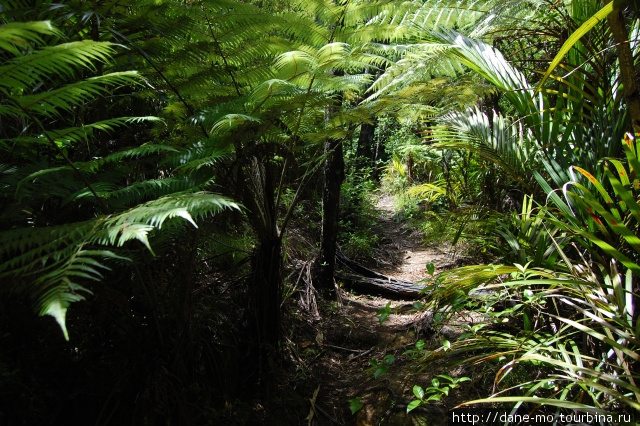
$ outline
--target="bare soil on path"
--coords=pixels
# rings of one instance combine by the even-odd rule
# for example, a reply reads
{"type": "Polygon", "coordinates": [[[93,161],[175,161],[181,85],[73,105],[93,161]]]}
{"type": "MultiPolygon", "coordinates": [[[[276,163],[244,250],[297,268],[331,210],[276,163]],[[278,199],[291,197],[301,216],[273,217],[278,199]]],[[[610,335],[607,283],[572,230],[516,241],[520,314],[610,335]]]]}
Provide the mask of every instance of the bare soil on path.
{"type": "MultiPolygon", "coordinates": [[[[300,424],[321,426],[326,425],[355,425],[359,426],[390,425],[433,425],[446,424],[447,405],[441,404],[422,406],[407,415],[406,406],[414,398],[411,389],[416,383],[426,387],[433,375],[444,373],[435,369],[418,371],[421,365],[405,353],[414,348],[418,339],[426,342],[425,347],[438,347],[442,338],[455,338],[455,327],[445,327],[438,334],[431,329],[431,313],[415,309],[411,300],[392,300],[373,294],[363,295],[341,289],[338,302],[320,304],[320,318],[308,327],[304,341],[292,342],[293,358],[297,359],[308,378],[309,414],[300,424]],[[391,310],[388,319],[381,323],[376,313],[388,306],[391,310]],[[356,400],[363,406],[353,415],[350,410],[350,401],[356,400]],[[376,376],[375,371],[381,367],[387,371],[376,376]],[[443,336],[446,332],[454,335],[443,336]]],[[[434,263],[436,273],[459,265],[446,247],[425,246],[420,233],[395,220],[392,199],[387,195],[382,195],[377,204],[380,219],[372,232],[378,232],[381,238],[376,253],[376,271],[401,280],[417,282],[427,278],[426,263],[434,263]]]]}

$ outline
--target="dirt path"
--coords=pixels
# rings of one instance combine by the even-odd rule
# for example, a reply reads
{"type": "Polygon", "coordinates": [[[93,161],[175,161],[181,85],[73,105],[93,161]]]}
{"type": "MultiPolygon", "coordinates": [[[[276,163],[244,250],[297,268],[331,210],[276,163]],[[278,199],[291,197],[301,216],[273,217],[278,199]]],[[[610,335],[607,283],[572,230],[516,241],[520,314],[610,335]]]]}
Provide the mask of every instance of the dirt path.
{"type": "MultiPolygon", "coordinates": [[[[417,339],[439,341],[440,337],[434,336],[429,326],[431,322],[430,314],[413,309],[413,301],[391,300],[375,295],[363,295],[352,292],[341,292],[341,299],[338,303],[322,307],[322,320],[315,329],[316,337],[303,344],[301,357],[305,359],[304,350],[314,356],[308,364],[313,381],[318,384],[316,396],[312,404],[314,409],[310,423],[307,418],[302,424],[317,425],[352,425],[363,426],[386,425],[441,424],[446,412],[445,406],[421,408],[410,415],[406,415],[406,406],[412,399],[411,388],[420,378],[416,375],[406,351],[413,348],[417,339]],[[392,309],[387,321],[381,323],[376,313],[388,306],[392,309]],[[357,398],[362,407],[355,415],[351,415],[349,401],[357,398]],[[381,367],[387,370],[376,377],[375,371],[381,367]]],[[[376,228],[371,231],[381,233],[381,244],[377,251],[377,271],[399,279],[416,282],[427,277],[426,264],[433,263],[437,272],[451,267],[455,262],[445,249],[425,246],[418,232],[393,219],[393,205],[390,196],[382,196],[378,203],[380,218],[376,228]]]]}
{"type": "Polygon", "coordinates": [[[427,277],[426,268],[426,263],[433,263],[436,268],[436,272],[451,268],[455,263],[453,256],[449,252],[448,247],[427,246],[423,242],[419,231],[408,227],[403,223],[399,222],[394,219],[395,212],[392,197],[384,193],[378,200],[377,206],[380,216],[378,227],[383,236],[382,240],[383,244],[376,256],[381,268],[380,272],[402,280],[417,282],[427,277]]]}

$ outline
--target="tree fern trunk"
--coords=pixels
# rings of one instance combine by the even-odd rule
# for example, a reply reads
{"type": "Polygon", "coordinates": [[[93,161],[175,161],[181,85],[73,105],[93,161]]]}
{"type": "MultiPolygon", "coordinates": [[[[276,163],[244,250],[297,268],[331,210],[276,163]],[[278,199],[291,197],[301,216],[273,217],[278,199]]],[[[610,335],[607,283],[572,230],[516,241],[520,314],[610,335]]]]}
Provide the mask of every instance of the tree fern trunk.
{"type": "Polygon", "coordinates": [[[271,380],[269,376],[270,366],[277,361],[279,343],[281,332],[281,317],[280,306],[282,298],[282,241],[278,236],[260,241],[254,255],[253,274],[250,292],[251,309],[255,319],[255,330],[257,342],[257,353],[259,360],[259,376],[262,384],[268,387],[271,380]]]}

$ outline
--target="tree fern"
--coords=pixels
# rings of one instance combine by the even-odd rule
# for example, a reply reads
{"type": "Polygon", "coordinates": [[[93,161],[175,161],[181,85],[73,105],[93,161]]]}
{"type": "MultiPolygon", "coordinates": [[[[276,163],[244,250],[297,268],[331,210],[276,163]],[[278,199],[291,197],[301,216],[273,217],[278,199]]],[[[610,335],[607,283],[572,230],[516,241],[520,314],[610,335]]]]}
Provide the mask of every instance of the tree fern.
{"type": "Polygon", "coordinates": [[[115,52],[115,45],[108,42],[83,41],[47,46],[42,35],[61,36],[49,22],[11,23],[0,31],[0,46],[9,54],[0,66],[0,89],[4,95],[0,105],[0,113],[8,126],[3,129],[4,138],[0,143],[0,156],[11,164],[3,167],[0,182],[3,188],[1,217],[0,276],[3,291],[29,297],[40,314],[54,316],[68,340],[65,317],[69,304],[83,299],[88,292],[87,283],[101,280],[109,262],[125,259],[104,245],[119,247],[131,240],[137,240],[150,249],[149,235],[173,218],[180,218],[194,225],[196,218],[239,206],[225,197],[204,192],[211,180],[210,176],[199,177],[193,172],[216,161],[223,154],[218,150],[187,150],[153,144],[130,148],[82,162],[72,162],[66,152],[90,145],[91,140],[98,132],[111,132],[124,126],[157,120],[153,117],[111,118],[79,126],[70,126],[65,118],[113,91],[139,83],[141,79],[136,72],[113,72],[80,80],[75,77],[80,73],[97,71],[96,64],[105,64],[115,52]],[[123,183],[126,161],[155,157],[156,162],[164,162],[166,176],[178,167],[184,175],[165,179],[147,179],[137,182],[123,183]],[[47,206],[55,206],[63,214],[56,214],[47,206]]]}

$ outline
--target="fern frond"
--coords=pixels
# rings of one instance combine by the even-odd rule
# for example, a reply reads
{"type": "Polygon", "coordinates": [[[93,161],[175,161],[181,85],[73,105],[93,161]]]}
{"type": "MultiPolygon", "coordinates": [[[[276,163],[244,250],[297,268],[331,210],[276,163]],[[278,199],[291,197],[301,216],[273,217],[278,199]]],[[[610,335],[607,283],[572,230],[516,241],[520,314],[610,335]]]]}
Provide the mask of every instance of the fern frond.
{"type": "Polygon", "coordinates": [[[165,197],[142,204],[119,214],[56,227],[29,228],[3,232],[0,244],[0,281],[5,283],[3,291],[24,292],[35,297],[36,305],[40,313],[54,316],[68,339],[65,321],[66,310],[71,302],[82,300],[81,292],[89,291],[81,284],[86,280],[99,281],[102,277],[100,270],[108,268],[98,258],[124,259],[107,250],[90,250],[85,248],[90,244],[113,245],[121,246],[129,240],[136,239],[152,250],[147,235],[155,229],[159,229],[170,218],[180,217],[195,225],[194,219],[229,208],[240,209],[239,205],[222,196],[202,192],[165,197]]]}
{"type": "Polygon", "coordinates": [[[70,257],[56,259],[59,263],[53,265],[52,271],[35,279],[34,284],[42,293],[35,304],[40,307],[40,315],[50,315],[54,317],[63,331],[65,339],[69,341],[69,335],[66,326],[66,312],[71,303],[85,299],[81,293],[91,293],[88,289],[78,283],[78,281],[100,281],[103,277],[99,269],[110,270],[107,266],[95,259],[96,257],[125,259],[107,250],[84,250],[84,244],[80,244],[70,257]]]}
{"type": "Polygon", "coordinates": [[[434,202],[441,197],[447,194],[446,188],[446,184],[443,180],[439,180],[431,183],[425,183],[413,186],[409,188],[405,191],[405,195],[410,198],[415,199],[422,200],[430,203],[434,202]]]}
{"type": "MultiPolygon", "coordinates": [[[[46,131],[39,135],[15,137],[8,139],[0,140],[0,149],[11,150],[16,145],[25,146],[35,144],[48,144],[50,139],[55,141],[60,146],[65,146],[72,145],[76,143],[89,141],[93,138],[95,131],[100,131],[109,133],[113,132],[117,128],[135,123],[146,122],[161,122],[162,120],[156,117],[123,117],[86,124],[80,127],[72,127],[63,129],[46,131]]],[[[115,158],[111,161],[117,161],[125,157],[115,158]]],[[[87,164],[97,165],[96,161],[87,164]]],[[[83,167],[82,163],[78,163],[78,167],[83,167]]]]}
{"type": "Polygon", "coordinates": [[[78,69],[87,69],[95,72],[95,61],[106,63],[115,52],[113,43],[105,42],[81,41],[52,46],[46,46],[27,55],[17,57],[12,59],[0,66],[0,86],[15,90],[21,90],[30,89],[35,83],[48,80],[55,76],[61,76],[72,77],[78,69]]]}
{"type": "MultiPolygon", "coordinates": [[[[106,165],[121,162],[125,160],[133,160],[148,156],[160,154],[173,154],[179,152],[176,148],[170,146],[146,143],[140,146],[113,153],[105,157],[97,158],[89,162],[80,163],[76,163],[78,168],[84,171],[95,172],[102,167],[106,165]]],[[[124,120],[128,123],[130,119],[124,120]]]]}
{"type": "Polygon", "coordinates": [[[204,167],[211,166],[215,164],[229,155],[229,149],[220,146],[215,139],[212,144],[210,141],[201,141],[194,144],[186,150],[182,152],[174,158],[168,160],[178,166],[174,169],[174,173],[181,174],[188,174],[199,170],[204,167]]]}
{"type": "Polygon", "coordinates": [[[60,88],[37,94],[21,96],[16,99],[23,110],[33,110],[35,113],[46,116],[61,115],[64,111],[68,112],[78,105],[95,99],[108,91],[108,87],[136,84],[138,83],[139,74],[135,71],[130,71],[126,72],[119,72],[91,78],[71,84],[66,85],[60,88]]]}
{"type": "Polygon", "coordinates": [[[14,22],[5,23],[0,26],[0,49],[7,51],[15,56],[20,56],[23,49],[31,47],[31,45],[42,45],[43,41],[40,35],[48,35],[62,37],[62,33],[59,30],[52,26],[50,21],[37,21],[33,22],[22,22],[18,23],[14,22]]]}
{"type": "Polygon", "coordinates": [[[99,221],[98,230],[90,237],[89,241],[105,245],[114,245],[121,246],[129,240],[136,239],[141,242],[152,252],[148,239],[149,232],[156,228],[160,229],[167,220],[177,217],[181,217],[197,227],[194,218],[200,217],[216,213],[224,209],[240,209],[239,205],[225,197],[215,194],[202,192],[168,196],[142,204],[119,214],[106,217],[99,221]]]}
{"type": "Polygon", "coordinates": [[[247,123],[259,123],[262,121],[258,118],[247,114],[227,114],[219,121],[213,125],[212,129],[212,133],[217,134],[222,134],[227,133],[232,131],[236,128],[247,123]]]}

